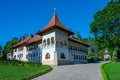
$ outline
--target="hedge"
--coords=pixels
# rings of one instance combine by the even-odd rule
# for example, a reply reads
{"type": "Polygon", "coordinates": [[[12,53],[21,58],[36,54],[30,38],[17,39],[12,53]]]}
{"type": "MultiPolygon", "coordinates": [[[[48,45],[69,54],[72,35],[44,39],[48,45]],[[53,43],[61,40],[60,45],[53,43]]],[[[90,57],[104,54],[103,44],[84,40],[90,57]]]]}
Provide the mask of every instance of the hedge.
{"type": "Polygon", "coordinates": [[[21,66],[41,66],[41,63],[39,62],[27,62],[12,60],[14,61],[4,60],[0,60],[0,65],[8,65],[21,66]]]}

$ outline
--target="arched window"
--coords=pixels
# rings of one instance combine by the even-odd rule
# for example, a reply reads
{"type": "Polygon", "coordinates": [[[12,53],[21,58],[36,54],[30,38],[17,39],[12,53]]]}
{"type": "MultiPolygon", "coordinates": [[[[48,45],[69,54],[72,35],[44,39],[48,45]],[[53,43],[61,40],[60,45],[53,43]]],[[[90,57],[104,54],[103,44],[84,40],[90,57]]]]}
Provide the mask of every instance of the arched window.
{"type": "Polygon", "coordinates": [[[65,57],[64,53],[61,53],[61,59],[65,59],[65,57]]]}
{"type": "Polygon", "coordinates": [[[50,59],[50,54],[48,52],[45,57],[45,59],[50,59]]]}
{"type": "Polygon", "coordinates": [[[43,40],[44,46],[46,46],[46,39],[43,40]]]}
{"type": "Polygon", "coordinates": [[[64,44],[61,40],[60,42],[60,45],[63,46],[64,46],[64,44]]]}
{"type": "Polygon", "coordinates": [[[66,47],[67,45],[67,41],[65,39],[64,43],[66,47]]]}
{"type": "Polygon", "coordinates": [[[51,44],[54,44],[54,37],[52,37],[51,40],[51,44]]]}
{"type": "Polygon", "coordinates": [[[50,43],[50,39],[48,37],[47,42],[48,46],[50,43]]]}

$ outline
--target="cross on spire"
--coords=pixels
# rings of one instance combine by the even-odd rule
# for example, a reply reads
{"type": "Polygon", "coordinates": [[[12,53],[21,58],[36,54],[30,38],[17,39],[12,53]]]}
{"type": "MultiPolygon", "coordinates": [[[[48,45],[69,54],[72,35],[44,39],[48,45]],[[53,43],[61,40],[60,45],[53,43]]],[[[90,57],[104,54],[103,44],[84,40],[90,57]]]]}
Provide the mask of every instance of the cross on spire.
{"type": "Polygon", "coordinates": [[[54,7],[54,12],[56,12],[56,7],[54,7]]]}

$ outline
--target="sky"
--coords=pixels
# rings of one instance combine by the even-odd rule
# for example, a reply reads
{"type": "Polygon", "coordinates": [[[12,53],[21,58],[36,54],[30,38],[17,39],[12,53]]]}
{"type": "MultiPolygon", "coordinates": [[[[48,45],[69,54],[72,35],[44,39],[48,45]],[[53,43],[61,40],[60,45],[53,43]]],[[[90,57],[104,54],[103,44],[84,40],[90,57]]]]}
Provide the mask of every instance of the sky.
{"type": "Polygon", "coordinates": [[[56,12],[59,19],[65,27],[72,29],[72,31],[76,33],[78,30],[83,38],[85,38],[89,37],[90,33],[90,24],[94,19],[93,20],[94,15],[97,11],[102,10],[105,6],[110,0],[0,0],[0,45],[4,46],[5,45],[7,41],[11,40],[13,37],[17,37],[19,38],[25,34],[29,34],[28,35],[34,34],[45,27],[51,19],[53,15],[54,11],[54,8],[56,8],[56,12]]]}

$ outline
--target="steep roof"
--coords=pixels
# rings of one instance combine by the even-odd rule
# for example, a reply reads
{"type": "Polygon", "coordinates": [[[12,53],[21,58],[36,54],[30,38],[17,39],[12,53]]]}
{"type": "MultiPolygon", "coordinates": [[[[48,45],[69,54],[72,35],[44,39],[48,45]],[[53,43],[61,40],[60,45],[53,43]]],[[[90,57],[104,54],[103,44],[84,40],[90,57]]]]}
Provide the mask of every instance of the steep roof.
{"type": "Polygon", "coordinates": [[[75,34],[73,32],[69,30],[65,27],[64,26],[60,21],[57,16],[56,12],[54,12],[54,14],[52,18],[48,24],[47,23],[47,27],[46,25],[45,28],[37,32],[37,34],[41,34],[48,31],[54,29],[52,28],[56,28],[66,32],[71,35],[71,34],[75,34]]]}
{"type": "Polygon", "coordinates": [[[48,24],[45,28],[48,28],[52,26],[56,25],[60,27],[64,28],[64,26],[60,21],[57,16],[56,12],[54,12],[54,14],[52,18],[48,24]]]}
{"type": "Polygon", "coordinates": [[[73,41],[80,44],[85,45],[87,47],[89,47],[89,45],[79,40],[73,36],[72,35],[68,37],[68,40],[73,41]]]}

